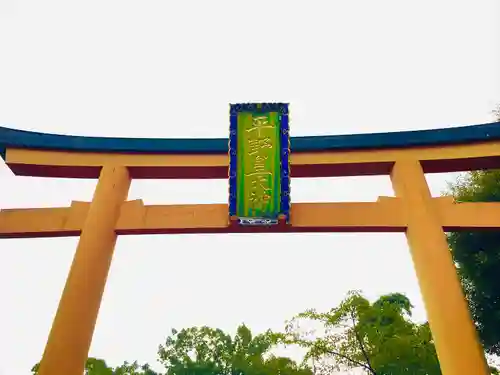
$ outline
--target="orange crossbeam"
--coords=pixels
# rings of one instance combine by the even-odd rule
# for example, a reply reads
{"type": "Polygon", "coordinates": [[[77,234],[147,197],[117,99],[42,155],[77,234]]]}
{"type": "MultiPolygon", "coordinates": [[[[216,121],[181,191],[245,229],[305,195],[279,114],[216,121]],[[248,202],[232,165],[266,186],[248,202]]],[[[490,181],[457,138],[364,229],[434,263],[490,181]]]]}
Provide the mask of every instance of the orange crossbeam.
{"type": "MultiPolygon", "coordinates": [[[[231,225],[228,218],[228,208],[226,204],[162,205],[143,205],[142,200],[129,201],[124,204],[116,227],[117,233],[122,235],[133,234],[228,233],[242,233],[252,231],[271,232],[405,232],[407,225],[407,219],[399,198],[382,197],[376,202],[330,203],[293,203],[290,225],[265,228],[250,228],[231,225]]],[[[90,204],[85,202],[72,202],[71,207],[59,208],[8,209],[0,211],[0,238],[26,238],[79,236],[90,204]]],[[[452,198],[433,198],[433,203],[445,231],[475,230],[494,229],[500,227],[500,203],[455,203],[452,198]]]]}

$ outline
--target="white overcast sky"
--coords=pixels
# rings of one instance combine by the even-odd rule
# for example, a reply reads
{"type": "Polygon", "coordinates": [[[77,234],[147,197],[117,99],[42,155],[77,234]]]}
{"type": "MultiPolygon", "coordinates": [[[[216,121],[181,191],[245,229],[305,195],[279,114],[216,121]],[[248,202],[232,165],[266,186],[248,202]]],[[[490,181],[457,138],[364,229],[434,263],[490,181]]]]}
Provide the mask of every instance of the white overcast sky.
{"type": "MultiPolygon", "coordinates": [[[[500,100],[500,3],[494,0],[446,1],[313,1],[74,1],[32,1],[0,0],[0,124],[13,128],[77,135],[137,137],[227,137],[229,102],[263,101],[290,101],[292,135],[344,134],[436,128],[492,122],[491,111],[500,100]]],[[[155,364],[157,347],[172,329],[206,324],[232,331],[243,321],[257,332],[268,328],[281,329],[286,319],[308,307],[327,309],[337,304],[349,289],[362,289],[370,299],[389,292],[405,292],[415,304],[415,319],[425,321],[425,314],[404,234],[279,234],[273,235],[205,235],[121,237],[118,242],[90,353],[113,364],[132,359],[155,364]]],[[[78,239],[1,240],[0,244],[0,375],[24,375],[40,359],[78,239]]],[[[16,177],[0,162],[0,208],[68,206],[71,200],[90,200],[96,181],[16,177]]],[[[388,177],[292,180],[292,201],[373,201],[380,195],[393,195],[388,177]]],[[[162,181],[134,181],[129,196],[150,204],[227,202],[227,181],[162,181]]],[[[438,195],[453,176],[429,176],[433,194],[438,195]]]]}

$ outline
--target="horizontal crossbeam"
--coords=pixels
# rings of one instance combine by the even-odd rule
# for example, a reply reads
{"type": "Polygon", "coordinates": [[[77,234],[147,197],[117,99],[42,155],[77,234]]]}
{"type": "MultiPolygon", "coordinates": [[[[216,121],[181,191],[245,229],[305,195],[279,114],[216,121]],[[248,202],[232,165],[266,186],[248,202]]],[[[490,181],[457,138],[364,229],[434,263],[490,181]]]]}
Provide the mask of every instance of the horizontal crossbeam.
{"type": "MultiPolygon", "coordinates": [[[[141,199],[124,203],[115,230],[121,235],[198,233],[293,232],[405,232],[408,221],[408,214],[405,210],[400,198],[388,197],[380,197],[377,202],[327,203],[292,203],[291,220],[290,225],[280,225],[269,227],[243,227],[230,222],[228,215],[228,208],[226,204],[170,205],[144,205],[141,199]]],[[[0,210],[0,238],[26,238],[79,236],[85,220],[90,203],[73,201],[70,207],[58,208],[10,209],[0,210]]],[[[455,203],[451,197],[432,198],[434,207],[445,231],[480,230],[500,228],[500,203],[455,203]]]]}

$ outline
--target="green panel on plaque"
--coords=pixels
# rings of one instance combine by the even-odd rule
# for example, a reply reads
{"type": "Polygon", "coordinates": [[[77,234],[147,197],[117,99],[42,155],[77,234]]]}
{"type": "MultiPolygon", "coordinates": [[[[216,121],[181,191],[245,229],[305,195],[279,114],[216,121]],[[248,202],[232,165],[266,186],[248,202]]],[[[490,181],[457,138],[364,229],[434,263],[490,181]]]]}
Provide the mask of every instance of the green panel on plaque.
{"type": "Polygon", "coordinates": [[[252,218],[277,218],[280,210],[280,130],[279,113],[275,112],[263,113],[239,112],[237,119],[237,216],[252,218]]]}

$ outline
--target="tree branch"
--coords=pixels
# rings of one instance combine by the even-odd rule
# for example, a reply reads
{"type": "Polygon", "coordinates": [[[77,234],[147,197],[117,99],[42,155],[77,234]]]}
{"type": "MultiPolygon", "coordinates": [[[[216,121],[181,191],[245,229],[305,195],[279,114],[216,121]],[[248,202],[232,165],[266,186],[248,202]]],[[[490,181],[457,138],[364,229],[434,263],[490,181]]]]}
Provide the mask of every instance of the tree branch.
{"type": "Polygon", "coordinates": [[[347,360],[348,361],[369,371],[374,375],[376,375],[375,371],[368,365],[353,359],[345,355],[335,351],[331,350],[329,350],[325,351],[329,354],[340,357],[347,360]]]}
{"type": "Polygon", "coordinates": [[[353,324],[353,328],[355,335],[356,339],[359,343],[362,354],[365,359],[367,364],[366,368],[370,371],[371,371],[373,375],[376,375],[376,371],[372,368],[370,360],[365,348],[363,342],[356,329],[356,324],[354,316],[352,310],[350,311],[351,319],[353,324]]]}

